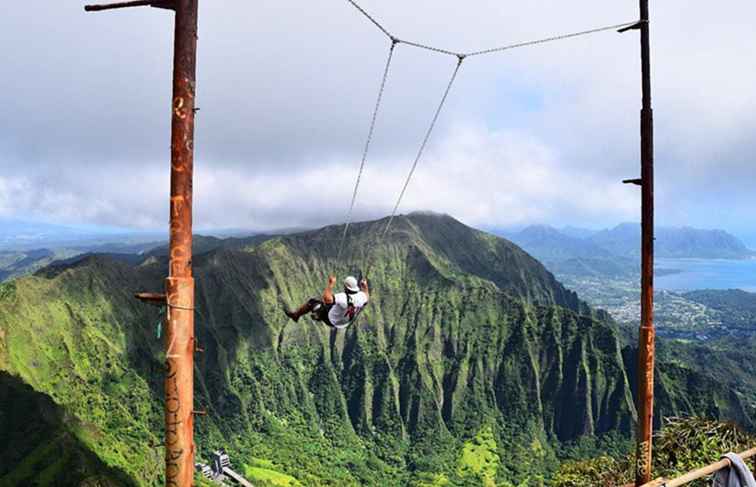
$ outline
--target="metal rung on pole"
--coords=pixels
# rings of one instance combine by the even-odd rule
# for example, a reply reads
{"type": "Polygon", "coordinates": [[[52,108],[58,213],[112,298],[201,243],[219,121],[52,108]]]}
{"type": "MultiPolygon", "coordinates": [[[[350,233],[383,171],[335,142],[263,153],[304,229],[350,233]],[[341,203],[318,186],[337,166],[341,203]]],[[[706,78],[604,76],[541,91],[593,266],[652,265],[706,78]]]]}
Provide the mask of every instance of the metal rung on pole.
{"type": "Polygon", "coordinates": [[[167,299],[165,293],[151,293],[143,292],[135,294],[135,298],[143,302],[159,305],[167,305],[167,299]]]}
{"type": "Polygon", "coordinates": [[[175,9],[175,2],[172,0],[135,0],[131,1],[108,4],[103,4],[89,5],[85,6],[85,11],[90,12],[135,7],[149,6],[156,8],[175,9]]]}
{"type": "Polygon", "coordinates": [[[624,33],[631,30],[639,30],[646,21],[642,20],[636,23],[622,28],[617,31],[619,33],[624,33]]]}

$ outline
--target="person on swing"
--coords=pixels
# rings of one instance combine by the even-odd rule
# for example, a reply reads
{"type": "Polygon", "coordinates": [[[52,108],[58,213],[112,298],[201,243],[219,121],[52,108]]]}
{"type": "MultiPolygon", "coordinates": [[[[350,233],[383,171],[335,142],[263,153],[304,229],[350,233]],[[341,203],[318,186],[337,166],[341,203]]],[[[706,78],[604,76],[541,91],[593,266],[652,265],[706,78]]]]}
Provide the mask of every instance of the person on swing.
{"type": "Polygon", "coordinates": [[[333,288],[337,280],[332,274],[328,279],[328,283],[320,299],[312,298],[295,311],[285,310],[286,315],[296,322],[305,314],[312,313],[312,318],[336,329],[343,329],[349,326],[355,319],[368,302],[369,292],[367,281],[363,278],[359,283],[355,277],[349,276],[344,281],[343,292],[334,294],[333,288]]]}

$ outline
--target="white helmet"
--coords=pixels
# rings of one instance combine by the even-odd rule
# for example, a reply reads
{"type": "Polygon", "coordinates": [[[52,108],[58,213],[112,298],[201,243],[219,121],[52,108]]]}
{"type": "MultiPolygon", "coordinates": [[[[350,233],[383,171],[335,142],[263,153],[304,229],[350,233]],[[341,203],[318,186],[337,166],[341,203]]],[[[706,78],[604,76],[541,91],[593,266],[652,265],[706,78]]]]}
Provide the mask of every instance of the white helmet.
{"type": "Polygon", "coordinates": [[[358,286],[358,282],[356,278],[352,276],[348,276],[344,281],[344,288],[348,291],[354,293],[359,292],[360,290],[358,286]]]}

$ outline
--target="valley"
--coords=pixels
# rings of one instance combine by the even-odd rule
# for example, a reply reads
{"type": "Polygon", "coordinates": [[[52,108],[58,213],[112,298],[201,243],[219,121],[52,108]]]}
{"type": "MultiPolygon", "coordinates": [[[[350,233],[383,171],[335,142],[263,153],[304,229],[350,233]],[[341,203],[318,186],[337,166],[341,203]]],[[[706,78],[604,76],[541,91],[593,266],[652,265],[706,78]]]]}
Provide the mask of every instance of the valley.
{"type": "MultiPolygon", "coordinates": [[[[194,260],[197,283],[197,338],[205,353],[198,356],[195,408],[207,410],[209,416],[196,419],[198,460],[208,461],[213,451],[224,446],[236,461],[235,470],[268,476],[249,479],[264,486],[265,478],[291,478],[304,485],[539,485],[549,481],[569,445],[592,443],[585,455],[609,449],[627,449],[634,422],[634,345],[624,337],[625,331],[606,313],[592,308],[535,260],[510,242],[473,229],[445,215],[414,215],[399,217],[387,239],[367,247],[384,221],[355,224],[343,261],[336,262],[332,243],[341,234],[338,226],[290,235],[233,240],[197,239],[203,249],[194,260]],[[343,333],[334,333],[305,319],[293,324],[281,313],[281,301],[294,304],[319,291],[328,273],[359,273],[368,259],[372,262],[373,301],[358,323],[343,333]]],[[[64,479],[71,468],[109,479],[115,485],[152,485],[159,481],[162,428],[162,342],[156,337],[157,309],[133,300],[133,292],[160,290],[167,257],[159,248],[133,262],[108,255],[87,255],[53,265],[0,285],[0,368],[77,420],[64,423],[66,434],[97,461],[49,466],[44,475],[64,479]]],[[[700,367],[701,353],[711,357],[713,349],[689,344],[660,351],[657,417],[698,414],[717,419],[729,419],[753,429],[756,413],[752,373],[725,376],[726,367],[749,360],[747,352],[715,351],[722,368],[700,367]]],[[[0,479],[38,478],[23,467],[33,460],[27,453],[0,473],[0,479]]],[[[21,452],[38,451],[38,440],[31,436],[21,452]]]]}
{"type": "MultiPolygon", "coordinates": [[[[663,337],[703,341],[731,337],[736,339],[756,335],[756,315],[753,311],[756,293],[751,292],[756,268],[753,252],[735,237],[722,231],[662,228],[657,239],[658,245],[654,300],[657,334],[663,337]]],[[[623,224],[612,229],[593,233],[586,231],[576,234],[542,226],[530,227],[509,236],[529,253],[537,257],[566,287],[575,291],[593,307],[605,310],[618,322],[631,328],[637,328],[640,318],[640,277],[638,256],[632,258],[632,245],[638,244],[638,229],[630,224],[623,224]]]]}

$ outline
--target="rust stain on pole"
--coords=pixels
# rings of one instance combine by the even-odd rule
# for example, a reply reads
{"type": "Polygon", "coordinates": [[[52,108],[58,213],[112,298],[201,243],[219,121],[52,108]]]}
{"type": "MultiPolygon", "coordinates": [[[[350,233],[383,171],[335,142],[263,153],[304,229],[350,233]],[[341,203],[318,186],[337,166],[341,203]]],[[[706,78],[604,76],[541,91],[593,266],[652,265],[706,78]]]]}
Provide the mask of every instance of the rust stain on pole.
{"type": "Polygon", "coordinates": [[[652,474],[652,450],[655,335],[653,320],[654,230],[654,161],[653,138],[653,116],[651,99],[650,28],[649,21],[649,0],[640,0],[641,23],[640,27],[641,39],[642,86],[641,133],[642,229],[641,323],[639,337],[638,378],[638,422],[636,460],[636,485],[641,485],[650,481],[652,474]]]}
{"type": "Polygon", "coordinates": [[[194,117],[198,0],[177,0],[175,4],[175,23],[171,155],[169,275],[166,281],[166,293],[168,309],[167,330],[165,335],[166,357],[165,396],[165,460],[166,464],[165,487],[189,487],[193,485],[194,465],[193,414],[194,292],[194,281],[192,275],[192,208],[194,117]]]}
{"type": "Polygon", "coordinates": [[[192,276],[192,209],[196,60],[198,12],[198,0],[134,0],[119,3],[85,6],[86,12],[145,6],[175,10],[175,16],[171,151],[169,274],[165,284],[166,294],[138,293],[135,297],[146,302],[167,305],[165,344],[166,355],[165,396],[165,486],[170,487],[193,487],[194,466],[193,417],[195,413],[193,401],[193,380],[195,343],[194,330],[194,280],[192,276]]]}
{"type": "Polygon", "coordinates": [[[169,277],[166,281],[168,301],[167,331],[165,335],[166,359],[165,394],[165,445],[166,449],[165,466],[165,485],[172,487],[188,487],[193,485],[194,457],[193,434],[193,323],[194,283],[192,277],[169,277]]]}

